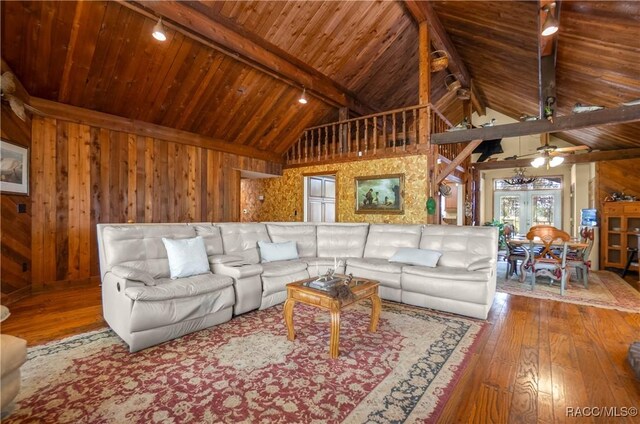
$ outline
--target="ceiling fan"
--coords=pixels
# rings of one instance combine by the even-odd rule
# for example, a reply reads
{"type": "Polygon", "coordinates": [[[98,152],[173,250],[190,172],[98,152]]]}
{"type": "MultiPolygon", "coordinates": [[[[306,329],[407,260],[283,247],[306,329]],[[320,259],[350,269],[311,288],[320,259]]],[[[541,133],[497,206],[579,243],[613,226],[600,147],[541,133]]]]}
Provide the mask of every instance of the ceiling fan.
{"type": "Polygon", "coordinates": [[[536,152],[518,156],[513,156],[505,158],[505,160],[512,160],[537,155],[531,162],[531,166],[536,168],[545,167],[547,169],[558,166],[564,162],[564,155],[584,150],[591,151],[591,147],[583,145],[579,146],[559,147],[549,144],[549,133],[541,134],[541,140],[543,140],[543,145],[537,148],[536,152]]]}
{"type": "Polygon", "coordinates": [[[0,77],[0,93],[2,100],[8,102],[11,109],[20,119],[24,121],[26,120],[25,105],[23,101],[15,95],[16,87],[15,76],[10,72],[4,72],[0,77]]]}

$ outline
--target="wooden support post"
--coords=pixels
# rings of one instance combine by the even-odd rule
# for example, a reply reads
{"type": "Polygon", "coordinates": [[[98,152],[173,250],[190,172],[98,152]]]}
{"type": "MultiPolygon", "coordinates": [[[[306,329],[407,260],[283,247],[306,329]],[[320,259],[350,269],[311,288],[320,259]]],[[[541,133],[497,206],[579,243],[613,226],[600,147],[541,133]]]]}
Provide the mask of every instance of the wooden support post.
{"type": "MultiPolygon", "coordinates": [[[[427,183],[428,193],[426,193],[426,199],[431,195],[436,201],[436,215],[427,215],[427,223],[439,223],[439,198],[436,194],[435,186],[434,182],[435,178],[435,169],[437,162],[437,146],[432,146],[430,142],[430,121],[431,109],[427,107],[419,110],[419,124],[420,144],[426,145],[427,151],[427,183]]],[[[431,77],[430,66],[430,43],[428,25],[426,21],[419,22],[419,41],[418,45],[419,51],[419,104],[424,105],[430,103],[430,81],[431,77]]]]}

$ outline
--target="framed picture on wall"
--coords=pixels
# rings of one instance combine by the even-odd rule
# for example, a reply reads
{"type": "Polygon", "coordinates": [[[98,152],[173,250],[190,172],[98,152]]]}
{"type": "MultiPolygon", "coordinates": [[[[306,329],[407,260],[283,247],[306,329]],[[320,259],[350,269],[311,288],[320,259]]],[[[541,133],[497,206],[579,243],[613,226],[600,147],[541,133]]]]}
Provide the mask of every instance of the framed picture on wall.
{"type": "Polygon", "coordinates": [[[0,140],[0,189],[3,193],[29,195],[29,164],[28,149],[24,147],[11,143],[5,140],[0,140]]]}
{"type": "Polygon", "coordinates": [[[355,213],[362,214],[404,214],[404,174],[390,174],[388,175],[355,177],[355,190],[356,202],[355,213]]]}

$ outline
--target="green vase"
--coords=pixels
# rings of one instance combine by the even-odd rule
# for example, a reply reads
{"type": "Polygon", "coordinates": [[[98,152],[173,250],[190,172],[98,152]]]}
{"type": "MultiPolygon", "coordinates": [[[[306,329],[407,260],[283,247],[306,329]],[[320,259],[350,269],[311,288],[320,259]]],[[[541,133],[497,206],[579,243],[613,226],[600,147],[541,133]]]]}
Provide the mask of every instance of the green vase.
{"type": "Polygon", "coordinates": [[[429,197],[426,203],[426,205],[427,211],[429,215],[434,215],[436,210],[436,202],[434,198],[433,197],[429,197]]]}

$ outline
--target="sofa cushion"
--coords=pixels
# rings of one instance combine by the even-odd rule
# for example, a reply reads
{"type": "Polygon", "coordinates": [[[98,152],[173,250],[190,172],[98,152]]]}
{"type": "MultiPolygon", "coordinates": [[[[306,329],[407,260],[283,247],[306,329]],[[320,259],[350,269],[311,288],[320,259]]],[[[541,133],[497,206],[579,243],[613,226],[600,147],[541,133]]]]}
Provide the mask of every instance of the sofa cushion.
{"type": "Polygon", "coordinates": [[[438,261],[442,254],[441,252],[429,249],[407,248],[401,248],[388,260],[391,262],[403,263],[412,265],[416,265],[430,267],[436,267],[438,261]]]}
{"type": "Polygon", "coordinates": [[[364,258],[379,258],[388,259],[396,253],[399,248],[418,248],[422,232],[422,225],[379,224],[371,224],[369,228],[364,254],[364,258]]]}
{"type": "Polygon", "coordinates": [[[0,356],[0,371],[3,378],[8,374],[17,369],[24,364],[27,358],[27,344],[26,340],[11,335],[1,334],[0,337],[0,350],[2,353],[0,356]]]}
{"type": "Polygon", "coordinates": [[[419,248],[424,249],[429,249],[443,252],[437,266],[453,267],[456,268],[466,268],[470,264],[481,258],[495,258],[497,254],[498,240],[497,242],[498,233],[496,227],[445,226],[439,225],[429,225],[424,227],[419,248]]]}
{"type": "Polygon", "coordinates": [[[269,235],[273,242],[295,241],[299,257],[315,257],[317,254],[317,247],[316,226],[312,225],[290,224],[292,225],[280,224],[266,224],[269,235]]]}
{"type": "Polygon", "coordinates": [[[230,286],[234,283],[230,277],[209,273],[176,279],[164,278],[156,280],[156,286],[150,286],[130,287],[125,290],[124,294],[132,300],[141,301],[157,301],[196,296],[207,293],[223,289],[225,287],[230,286]]]}
{"type": "Polygon", "coordinates": [[[257,242],[262,241],[271,242],[265,224],[257,223],[225,223],[218,225],[220,229],[223,242],[224,254],[238,255],[243,256],[245,263],[255,264],[259,263],[260,259],[257,242]]]}
{"type": "Polygon", "coordinates": [[[317,227],[317,241],[318,257],[344,257],[362,257],[364,251],[368,230],[368,224],[319,224],[317,227]]]}
{"type": "Polygon", "coordinates": [[[473,281],[477,281],[486,282],[489,278],[490,271],[485,270],[479,271],[469,271],[465,268],[438,266],[434,268],[421,266],[405,266],[403,269],[403,273],[418,276],[436,278],[442,280],[473,281]]]}
{"type": "Polygon", "coordinates": [[[213,264],[214,273],[219,274],[227,275],[237,280],[262,274],[263,266],[260,264],[245,264],[238,262],[234,263],[213,264]]]}
{"type": "Polygon", "coordinates": [[[170,275],[172,279],[187,277],[210,272],[209,264],[203,238],[199,236],[187,239],[173,239],[163,238],[162,240],[167,250],[168,259],[170,268],[170,275]]]}
{"type": "Polygon", "coordinates": [[[261,264],[263,268],[262,277],[271,277],[282,276],[296,273],[307,269],[307,263],[295,260],[290,261],[284,261],[270,262],[261,264]]]}
{"type": "Polygon", "coordinates": [[[195,229],[197,235],[202,237],[205,243],[206,251],[208,256],[221,255],[224,253],[222,239],[219,227],[211,224],[198,224],[193,226],[195,229]]]}
{"type": "MultiPolygon", "coordinates": [[[[385,259],[373,258],[348,258],[347,263],[349,268],[362,269],[374,269],[379,272],[398,274],[402,273],[402,264],[398,264],[392,263],[385,259]]],[[[357,274],[354,271],[355,276],[362,276],[357,274]]]]}
{"type": "Polygon", "coordinates": [[[166,249],[162,241],[162,237],[176,239],[192,238],[196,236],[195,229],[185,224],[174,225],[170,224],[158,225],[115,225],[105,227],[102,233],[103,237],[104,255],[106,265],[104,272],[109,271],[114,265],[122,265],[140,269],[148,272],[156,278],[169,277],[170,273],[166,249]]]}
{"type": "Polygon", "coordinates": [[[269,262],[297,259],[298,257],[298,253],[295,241],[287,241],[276,243],[271,243],[263,241],[258,241],[258,244],[262,263],[269,262]]]}

